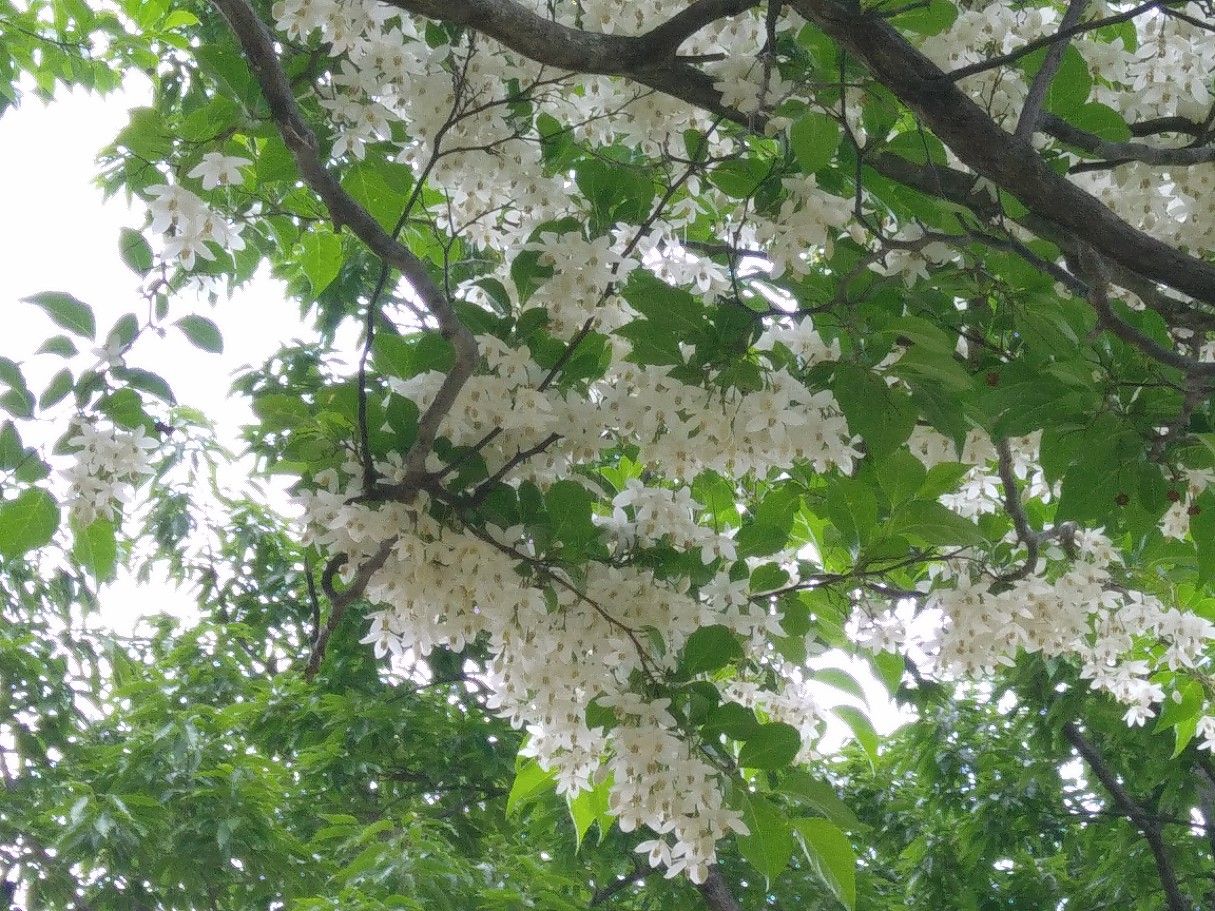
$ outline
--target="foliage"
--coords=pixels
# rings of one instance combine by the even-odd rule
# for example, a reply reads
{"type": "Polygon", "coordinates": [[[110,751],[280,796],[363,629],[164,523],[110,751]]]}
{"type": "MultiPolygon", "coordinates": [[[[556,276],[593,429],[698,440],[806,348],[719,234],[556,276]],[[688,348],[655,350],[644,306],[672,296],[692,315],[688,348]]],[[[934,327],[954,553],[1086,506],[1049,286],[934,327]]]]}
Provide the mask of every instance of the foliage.
{"type": "Polygon", "coordinates": [[[107,326],[90,302],[51,288],[18,305],[49,328],[36,358],[58,365],[46,386],[31,389],[25,362],[0,359],[0,585],[4,586],[1,851],[15,900],[28,908],[267,908],[757,907],[1195,907],[1212,900],[1215,592],[1215,248],[1209,4],[914,3],[902,8],[815,0],[536,3],[511,0],[214,0],[0,6],[0,104],[76,84],[106,92],[139,70],[155,91],[101,156],[101,185],[148,210],[117,242],[145,300],[107,326]],[[219,295],[272,274],[315,329],[236,381],[255,411],[244,464],[215,444],[208,420],[138,359],[168,331],[211,353],[243,327],[182,310],[187,289],[219,295]],[[199,621],[125,639],[91,624],[101,584],[161,572],[198,593],[199,621]],[[881,739],[863,685],[822,656],[852,652],[916,719],[881,739]],[[288,476],[302,520],[278,517],[260,480],[288,476]],[[235,463],[253,477],[235,494],[219,477],[235,463]]]}

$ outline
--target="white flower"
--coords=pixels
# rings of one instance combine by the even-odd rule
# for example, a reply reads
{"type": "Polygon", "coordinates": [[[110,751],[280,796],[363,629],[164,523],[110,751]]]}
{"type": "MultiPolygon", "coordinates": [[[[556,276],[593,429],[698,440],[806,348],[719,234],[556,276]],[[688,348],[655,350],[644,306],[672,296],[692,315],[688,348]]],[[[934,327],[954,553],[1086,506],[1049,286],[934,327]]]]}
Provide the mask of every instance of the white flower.
{"type": "Polygon", "coordinates": [[[251,160],[236,156],[229,156],[216,152],[207,152],[203,157],[200,163],[187,173],[190,178],[201,179],[203,190],[210,190],[222,186],[239,185],[244,179],[240,169],[251,164],[251,160]]]}

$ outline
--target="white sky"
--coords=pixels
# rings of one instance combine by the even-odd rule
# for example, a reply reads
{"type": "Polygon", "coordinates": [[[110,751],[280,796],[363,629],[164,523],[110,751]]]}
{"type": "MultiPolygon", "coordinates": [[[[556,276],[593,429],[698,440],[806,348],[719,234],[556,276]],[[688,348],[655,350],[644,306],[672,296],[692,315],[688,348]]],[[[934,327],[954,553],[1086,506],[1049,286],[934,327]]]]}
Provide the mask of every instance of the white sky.
{"type": "MultiPolygon", "coordinates": [[[[28,95],[21,106],[0,116],[0,198],[5,202],[6,216],[0,219],[0,304],[7,316],[0,340],[0,353],[21,363],[35,395],[64,363],[53,355],[32,356],[45,337],[60,330],[37,308],[20,299],[43,290],[68,291],[92,307],[97,317],[99,340],[124,312],[147,316],[138,276],[124,265],[118,253],[119,232],[122,227],[142,228],[146,218],[141,206],[131,207],[121,195],[105,201],[95,182],[97,153],[123,128],[130,107],[149,103],[150,94],[145,82],[131,82],[125,91],[104,98],[81,91],[63,92],[49,107],[28,95]]],[[[286,299],[273,281],[263,280],[214,308],[183,295],[171,301],[168,323],[192,311],[213,318],[224,332],[225,351],[220,356],[196,349],[176,330],[161,338],[146,334],[137,341],[125,362],[165,375],[181,403],[197,408],[217,423],[217,434],[232,445],[251,413],[244,401],[227,399],[232,373],[242,365],[260,362],[276,349],[280,340],[304,333],[296,304],[286,299]]],[[[128,631],[140,615],[163,610],[182,616],[191,614],[192,599],[163,582],[138,587],[131,578],[120,578],[102,591],[102,620],[117,629],[128,631]]],[[[48,427],[47,439],[57,438],[63,427],[48,427]]],[[[33,431],[22,428],[28,442],[33,431]]]]}

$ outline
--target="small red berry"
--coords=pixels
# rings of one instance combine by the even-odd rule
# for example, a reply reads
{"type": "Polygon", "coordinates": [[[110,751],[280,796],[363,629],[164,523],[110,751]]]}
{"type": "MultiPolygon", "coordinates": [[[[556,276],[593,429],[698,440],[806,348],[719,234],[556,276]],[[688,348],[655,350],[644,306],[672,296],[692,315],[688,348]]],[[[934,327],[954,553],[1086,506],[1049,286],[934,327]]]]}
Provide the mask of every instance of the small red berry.
{"type": "Polygon", "coordinates": [[[999,373],[995,371],[988,371],[985,376],[985,381],[988,386],[993,388],[999,385],[1000,379],[999,373]]]}
{"type": "Polygon", "coordinates": [[[1129,496],[1125,492],[1121,492],[1116,495],[1115,500],[1116,505],[1120,507],[1125,507],[1129,502],[1129,496]]]}
{"type": "Polygon", "coordinates": [[[1181,499],[1181,495],[1176,489],[1172,489],[1167,492],[1166,497],[1170,502],[1175,503],[1179,502],[1181,499]]]}
{"type": "Polygon", "coordinates": [[[1202,511],[1201,507],[1196,505],[1190,506],[1187,510],[1187,514],[1191,517],[1195,517],[1199,515],[1202,511]]]}

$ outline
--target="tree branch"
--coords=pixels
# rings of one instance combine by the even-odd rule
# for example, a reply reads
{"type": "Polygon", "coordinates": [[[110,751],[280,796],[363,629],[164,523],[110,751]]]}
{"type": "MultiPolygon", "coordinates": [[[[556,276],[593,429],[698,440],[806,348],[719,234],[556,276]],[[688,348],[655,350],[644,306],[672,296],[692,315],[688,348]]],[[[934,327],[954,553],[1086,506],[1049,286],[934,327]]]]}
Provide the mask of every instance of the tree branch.
{"type": "Polygon", "coordinates": [[[1082,245],[1079,252],[1080,265],[1089,287],[1088,298],[1102,325],[1118,337],[1161,363],[1182,371],[1191,377],[1215,377],[1215,362],[1203,362],[1192,359],[1156,341],[1121,319],[1113,311],[1108,295],[1108,277],[1099,254],[1086,245],[1082,245]]]}
{"type": "Polygon", "coordinates": [[[1057,115],[1046,113],[1041,117],[1041,129],[1053,137],[1093,155],[1118,163],[1134,161],[1157,166],[1184,166],[1215,162],[1215,146],[1203,145],[1178,148],[1164,148],[1143,143],[1127,142],[1112,142],[1076,127],[1057,115]]]}
{"type": "Polygon", "coordinates": [[[1118,808],[1143,835],[1149,846],[1153,855],[1166,899],[1169,911],[1187,911],[1191,907],[1182,891],[1162,837],[1160,826],[1127,791],[1099,751],[1083,734],[1075,722],[1069,721],[1062,727],[1065,735],[1112,798],[1118,808]]]}
{"type": "Polygon", "coordinates": [[[290,84],[275,51],[272,36],[246,0],[210,0],[229,23],[260,86],[282,138],[292,152],[304,181],[321,199],[337,226],[346,226],[383,261],[402,274],[437,321],[442,335],[453,345],[455,360],[429,409],[419,419],[417,436],[405,459],[406,477],[415,488],[425,474],[425,465],[441,423],[479,360],[476,340],[458,318],[450,301],[430,276],[424,263],[380,226],[377,220],[343,189],[336,176],[327,169],[320,158],[317,138],[301,115],[290,84]]]}
{"type": "Polygon", "coordinates": [[[1180,0],[1149,0],[1130,10],[1060,29],[1057,33],[1028,42],[1012,51],[953,70],[946,74],[947,78],[955,82],[972,75],[1012,63],[1042,48],[1066,41],[1079,34],[1128,21],[1153,9],[1169,5],[1180,0]]]}
{"type": "Polygon", "coordinates": [[[710,870],[705,882],[698,885],[698,889],[711,911],[742,911],[741,907],[723,878],[718,867],[714,866],[710,870]]]}
{"type": "Polygon", "coordinates": [[[945,74],[880,17],[846,8],[832,0],[792,0],[795,9],[863,63],[873,75],[916,114],[968,167],[1012,193],[1033,212],[1087,240],[1104,255],[1157,282],[1174,287],[1198,299],[1215,303],[1215,267],[1135,228],[1111,212],[1104,204],[1053,170],[1028,142],[1007,133],[945,74]]]}
{"type": "Polygon", "coordinates": [[[373,576],[384,566],[396,543],[396,537],[383,543],[374,555],[360,566],[350,586],[340,592],[335,591],[333,583],[337,573],[348,559],[345,555],[340,554],[331,559],[326,566],[321,578],[322,588],[331,603],[330,615],[326,625],[315,633],[309,658],[304,674],[306,680],[312,680],[318,672],[332,634],[344,616],[350,605],[362,597],[373,576]]]}
{"type": "MultiPolygon", "coordinates": [[[[1029,90],[1014,133],[1017,138],[1029,140],[1036,131],[1041,117],[1043,104],[1069,44],[1070,37],[1061,39],[1056,36],[1047,51],[1042,64],[1034,78],[1029,90]]],[[[1059,33],[1065,33],[1076,25],[1086,9],[1088,0],[1071,0],[1060,26],[1059,33]]]]}

